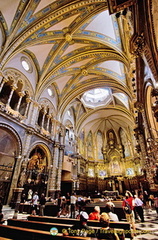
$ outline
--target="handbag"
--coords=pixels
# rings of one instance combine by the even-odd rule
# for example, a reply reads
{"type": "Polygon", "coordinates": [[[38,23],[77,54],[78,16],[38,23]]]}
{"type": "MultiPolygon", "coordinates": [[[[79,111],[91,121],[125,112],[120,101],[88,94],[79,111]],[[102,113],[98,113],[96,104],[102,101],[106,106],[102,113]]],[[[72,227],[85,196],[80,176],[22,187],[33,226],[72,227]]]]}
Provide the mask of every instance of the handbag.
{"type": "Polygon", "coordinates": [[[128,202],[126,200],[125,203],[126,204],[124,208],[125,213],[127,214],[131,214],[132,212],[132,210],[128,202]]]}

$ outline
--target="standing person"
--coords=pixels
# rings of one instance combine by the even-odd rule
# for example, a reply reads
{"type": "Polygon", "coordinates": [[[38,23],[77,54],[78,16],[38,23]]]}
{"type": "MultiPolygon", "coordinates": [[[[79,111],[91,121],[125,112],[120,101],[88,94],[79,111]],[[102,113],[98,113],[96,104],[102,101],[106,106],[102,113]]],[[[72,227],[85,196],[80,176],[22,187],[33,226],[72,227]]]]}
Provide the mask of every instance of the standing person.
{"type": "Polygon", "coordinates": [[[67,214],[69,217],[70,213],[70,194],[71,193],[67,192],[66,197],[66,208],[67,214]]]}
{"type": "Polygon", "coordinates": [[[46,194],[42,193],[39,201],[40,205],[39,210],[39,214],[40,216],[44,216],[44,211],[46,200],[45,195],[46,194]]]}
{"type": "Polygon", "coordinates": [[[72,193],[72,195],[70,197],[71,211],[71,216],[69,217],[74,218],[75,218],[75,212],[76,208],[77,196],[76,198],[75,193],[72,193]]]}
{"type": "Polygon", "coordinates": [[[143,196],[141,193],[138,197],[136,196],[134,200],[136,213],[138,214],[141,219],[141,222],[144,222],[144,218],[143,205],[144,204],[142,200],[141,200],[143,196]]]}
{"type": "Polygon", "coordinates": [[[89,214],[89,220],[100,220],[100,207],[99,206],[95,206],[94,209],[94,211],[89,214]]]}
{"type": "Polygon", "coordinates": [[[61,193],[58,193],[57,202],[57,217],[60,217],[60,215],[62,208],[62,198],[61,193]]]}
{"type": "Polygon", "coordinates": [[[37,208],[39,197],[37,192],[35,192],[32,199],[32,213],[30,214],[35,215],[36,215],[37,211],[37,208]]]}
{"type": "Polygon", "coordinates": [[[135,202],[134,204],[134,199],[131,193],[132,192],[126,191],[125,195],[125,199],[123,201],[122,205],[123,209],[125,212],[125,214],[127,222],[129,222],[131,225],[133,229],[134,233],[135,236],[136,231],[135,222],[134,213],[133,209],[134,211],[135,202]],[[130,211],[126,211],[127,207],[129,210],[130,211]]]}
{"type": "Polygon", "coordinates": [[[29,189],[27,199],[28,201],[32,201],[32,196],[33,192],[32,189],[29,189]]]}

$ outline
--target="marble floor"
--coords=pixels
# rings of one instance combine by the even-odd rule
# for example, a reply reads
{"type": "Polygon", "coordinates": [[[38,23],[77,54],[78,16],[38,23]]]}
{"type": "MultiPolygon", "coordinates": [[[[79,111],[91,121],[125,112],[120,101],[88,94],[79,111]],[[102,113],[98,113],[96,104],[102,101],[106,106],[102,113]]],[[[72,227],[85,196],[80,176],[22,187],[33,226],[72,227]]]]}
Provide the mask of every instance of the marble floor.
{"type": "MultiPolygon", "coordinates": [[[[155,210],[148,210],[144,209],[144,215],[145,223],[137,222],[136,223],[137,236],[134,237],[133,240],[158,240],[158,217],[155,210]]],[[[14,214],[14,210],[9,208],[8,206],[3,206],[3,209],[4,219],[7,220],[9,218],[13,218],[14,214]]],[[[27,219],[27,216],[30,214],[22,213],[18,213],[17,215],[17,219],[27,219]]],[[[7,224],[7,222],[6,220],[5,223],[3,224],[7,224]]]]}
{"type": "Polygon", "coordinates": [[[140,233],[133,239],[136,240],[158,240],[158,217],[156,211],[157,210],[148,210],[144,209],[144,216],[145,222],[141,223],[136,223],[136,228],[138,233],[140,233]]]}

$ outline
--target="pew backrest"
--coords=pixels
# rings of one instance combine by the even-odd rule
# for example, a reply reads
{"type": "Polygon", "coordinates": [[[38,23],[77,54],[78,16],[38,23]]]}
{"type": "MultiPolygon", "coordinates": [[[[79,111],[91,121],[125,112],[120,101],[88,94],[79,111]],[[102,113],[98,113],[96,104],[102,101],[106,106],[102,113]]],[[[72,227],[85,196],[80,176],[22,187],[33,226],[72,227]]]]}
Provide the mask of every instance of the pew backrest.
{"type": "MultiPolygon", "coordinates": [[[[72,225],[76,222],[80,220],[76,219],[62,218],[58,218],[43,216],[28,216],[28,220],[32,221],[49,222],[53,224],[54,226],[54,223],[63,224],[67,224],[72,225]]],[[[119,222],[110,222],[110,228],[119,229],[125,230],[124,231],[125,237],[128,238],[132,238],[131,227],[130,223],[121,221],[117,221],[119,222]]],[[[99,221],[88,220],[88,226],[93,227],[100,227],[100,225],[99,221]]]]}
{"type": "Polygon", "coordinates": [[[49,233],[51,232],[38,230],[24,228],[12,226],[4,225],[0,225],[0,237],[10,237],[14,240],[48,240],[52,240],[53,238],[56,240],[91,240],[91,238],[89,237],[85,237],[67,236],[63,236],[62,234],[58,233],[57,235],[53,236],[49,233]]]}

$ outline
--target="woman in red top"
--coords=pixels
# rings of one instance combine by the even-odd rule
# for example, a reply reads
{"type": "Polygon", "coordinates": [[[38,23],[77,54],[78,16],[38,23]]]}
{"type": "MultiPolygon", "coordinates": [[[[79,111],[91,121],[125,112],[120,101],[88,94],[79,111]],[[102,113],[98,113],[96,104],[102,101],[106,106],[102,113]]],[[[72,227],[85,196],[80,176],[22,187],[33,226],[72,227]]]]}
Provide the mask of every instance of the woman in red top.
{"type": "Polygon", "coordinates": [[[100,220],[100,207],[99,206],[95,206],[94,209],[94,211],[93,212],[89,214],[89,220],[100,220]]]}

